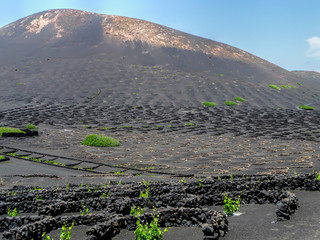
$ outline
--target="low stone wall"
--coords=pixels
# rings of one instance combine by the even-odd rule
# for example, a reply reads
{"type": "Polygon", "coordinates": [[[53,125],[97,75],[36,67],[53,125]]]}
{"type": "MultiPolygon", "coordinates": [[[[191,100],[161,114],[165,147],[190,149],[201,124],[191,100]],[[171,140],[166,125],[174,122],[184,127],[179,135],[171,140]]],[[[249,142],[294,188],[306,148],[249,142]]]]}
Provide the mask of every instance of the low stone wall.
{"type": "MultiPolygon", "coordinates": [[[[105,221],[105,214],[94,214],[92,215],[83,215],[85,216],[78,215],[72,216],[54,217],[56,218],[50,217],[41,217],[41,220],[30,223],[23,226],[11,229],[3,233],[3,240],[11,240],[15,239],[20,240],[35,239],[42,239],[42,235],[45,231],[47,233],[53,230],[60,228],[65,224],[69,226],[73,223],[76,225],[88,225],[96,223],[100,221],[105,221]]],[[[18,216],[16,221],[20,221],[18,216]]]]}
{"type": "Polygon", "coordinates": [[[278,221],[282,221],[289,220],[291,215],[295,213],[299,206],[298,200],[295,194],[288,192],[284,192],[281,197],[281,200],[277,202],[277,206],[278,208],[276,212],[277,218],[278,221]]]}
{"type": "MultiPolygon", "coordinates": [[[[218,239],[226,234],[228,230],[228,221],[225,214],[219,213],[215,211],[210,211],[202,209],[194,208],[181,208],[177,209],[167,209],[158,211],[159,217],[159,225],[162,227],[167,227],[171,226],[173,227],[180,226],[189,227],[194,226],[201,227],[205,236],[204,239],[218,239]]],[[[129,215],[130,216],[123,216],[98,224],[87,231],[87,240],[110,239],[120,232],[121,229],[125,229],[134,230],[137,218],[129,215]]],[[[140,215],[141,222],[146,222],[150,223],[154,217],[152,213],[140,215]]]]}
{"type": "MultiPolygon", "coordinates": [[[[49,232],[60,227],[66,222],[71,225],[75,221],[75,225],[95,223],[95,226],[88,230],[88,239],[104,239],[108,231],[117,233],[124,228],[131,230],[135,228],[136,218],[129,215],[131,207],[157,208],[160,216],[159,223],[163,226],[197,226],[202,228],[206,239],[217,239],[226,234],[228,226],[226,216],[220,213],[211,213],[202,206],[211,206],[222,205],[225,194],[234,199],[241,197],[241,204],[276,204],[278,208],[274,216],[278,221],[289,220],[291,215],[295,213],[299,206],[298,200],[294,194],[289,192],[288,189],[307,190],[311,191],[320,189],[320,181],[316,180],[313,174],[297,176],[262,176],[246,177],[208,181],[188,183],[155,183],[143,185],[135,183],[121,185],[113,184],[109,186],[81,186],[75,185],[62,189],[47,188],[39,191],[31,188],[17,187],[0,193],[0,212],[5,215],[9,208],[13,209],[17,207],[19,214],[23,212],[34,212],[39,216],[4,218],[0,219],[0,230],[3,234],[3,239],[40,239],[43,232],[49,232]],[[91,211],[103,211],[103,213],[80,216],[83,205],[91,211]],[[139,198],[140,192],[148,190],[149,194],[148,198],[139,198]],[[71,217],[62,217],[58,215],[69,212],[79,214],[71,217]],[[44,199],[37,202],[36,198],[44,199]]],[[[151,214],[145,214],[140,218],[151,222],[151,214]]]]}
{"type": "Polygon", "coordinates": [[[39,221],[45,218],[44,216],[23,216],[21,217],[4,217],[0,218],[0,232],[8,231],[8,230],[20,227],[34,222],[39,221]]]}

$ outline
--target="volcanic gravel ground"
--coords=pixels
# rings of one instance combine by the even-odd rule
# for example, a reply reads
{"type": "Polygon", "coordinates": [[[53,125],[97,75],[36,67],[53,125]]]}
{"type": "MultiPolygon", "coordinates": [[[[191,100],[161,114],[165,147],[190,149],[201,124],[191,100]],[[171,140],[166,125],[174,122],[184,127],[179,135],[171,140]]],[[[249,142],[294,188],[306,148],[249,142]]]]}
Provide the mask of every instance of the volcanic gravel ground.
{"type": "Polygon", "coordinates": [[[316,220],[320,212],[312,204],[317,202],[320,187],[316,172],[320,170],[319,127],[319,78],[313,73],[292,73],[238,49],[218,43],[133,19],[123,21],[108,20],[108,30],[103,25],[107,23],[99,15],[71,10],[56,10],[34,15],[2,28],[0,41],[4,48],[0,60],[1,91],[0,96],[0,126],[23,127],[30,122],[39,126],[39,137],[26,135],[11,137],[5,134],[0,138],[0,152],[6,157],[0,160],[0,215],[0,234],[3,239],[40,239],[44,230],[56,239],[63,223],[76,222],[72,235],[74,239],[132,239],[136,219],[128,213],[133,205],[147,207],[147,211],[142,217],[143,221],[151,221],[150,208],[158,208],[161,226],[174,226],[164,239],[219,239],[227,233],[226,239],[319,239],[316,220]],[[113,148],[97,148],[80,145],[85,137],[91,133],[103,134],[121,140],[121,146],[113,148]],[[227,193],[235,199],[241,194],[244,215],[230,218],[214,210],[222,210],[223,194],[227,193]],[[34,23],[45,19],[51,22],[43,31],[26,33],[26,29],[35,29],[34,23]],[[248,100],[228,108],[224,101],[233,101],[237,96],[248,100]],[[6,217],[9,208],[18,207],[20,217],[6,217]],[[81,203],[89,207],[91,215],[80,216],[81,203]],[[315,111],[305,111],[298,109],[301,104],[315,107],[315,111]],[[151,196],[147,199],[139,197],[141,191],[150,190],[151,196]],[[201,102],[216,102],[217,107],[205,108],[201,102]],[[281,86],[280,90],[270,89],[269,84],[281,86]],[[60,24],[65,25],[61,33],[55,29],[60,24]],[[144,180],[152,182],[148,186],[139,184],[144,180]],[[134,41],[124,41],[127,36],[133,36],[134,41]],[[294,214],[299,206],[299,197],[302,207],[294,214]],[[297,190],[294,195],[286,190],[297,190]],[[137,32],[144,32],[142,39],[137,32]],[[163,39],[170,39],[162,46],[163,39]],[[289,220],[282,224],[279,220],[289,220]],[[307,191],[316,191],[314,195],[307,191]]]}
{"type": "Polygon", "coordinates": [[[16,147],[23,150],[32,150],[36,153],[54,154],[56,158],[60,156],[74,158],[65,163],[63,159],[56,160],[70,166],[77,165],[77,169],[88,168],[97,172],[110,173],[121,171],[127,176],[145,174],[149,176],[151,171],[170,174],[184,174],[206,177],[229,174],[267,174],[295,172],[300,173],[310,173],[315,169],[319,169],[320,150],[318,144],[320,133],[319,127],[319,111],[285,110],[241,108],[166,108],[145,106],[141,107],[94,105],[87,106],[32,106],[27,109],[16,109],[0,112],[2,125],[20,126],[29,122],[40,124],[40,136],[31,138],[0,138],[0,145],[10,147],[16,147]],[[108,135],[121,141],[121,146],[107,149],[82,146],[81,143],[86,135],[93,133],[108,135]],[[134,171],[134,169],[149,170],[149,172],[134,171]],[[78,159],[89,161],[81,163],[78,159]],[[127,167],[132,170],[118,168],[127,167]]]}
{"type": "MultiPolygon", "coordinates": [[[[10,67],[1,66],[0,76],[2,80],[2,87],[7,90],[1,93],[0,99],[3,104],[0,109],[12,108],[18,106],[25,106],[44,103],[77,104],[90,103],[118,105],[114,108],[125,105],[136,106],[152,105],[156,108],[170,107],[200,107],[204,101],[216,102],[220,107],[225,106],[225,101],[232,101],[236,97],[242,97],[248,100],[240,105],[261,108],[281,108],[294,109],[300,105],[309,104],[315,107],[320,106],[319,97],[319,88],[317,84],[308,79],[290,76],[291,80],[281,79],[280,74],[274,73],[274,80],[269,75],[267,79],[254,69],[250,69],[246,72],[237,73],[223,66],[219,69],[214,68],[213,72],[190,72],[172,69],[168,66],[152,65],[131,64],[120,58],[114,59],[104,54],[93,57],[70,58],[29,59],[10,67]],[[295,86],[280,91],[270,88],[268,84],[289,85],[295,86]],[[296,85],[299,80],[303,85],[296,85]]],[[[56,115],[63,109],[58,106],[54,106],[56,115]]]]}
{"type": "MultiPolygon", "coordinates": [[[[27,137],[0,137],[0,151],[10,159],[0,163],[3,182],[0,207],[4,218],[0,222],[5,226],[2,231],[3,239],[32,239],[38,239],[44,230],[56,237],[63,222],[76,222],[73,236],[83,236],[83,239],[109,239],[119,232],[118,238],[127,239],[131,238],[135,223],[135,218],[128,215],[128,209],[134,205],[141,206],[156,207],[164,218],[161,222],[163,227],[167,223],[177,227],[168,235],[166,239],[180,239],[191,230],[185,227],[195,227],[194,234],[200,239],[212,239],[206,237],[213,236],[215,240],[226,234],[227,220],[225,215],[211,211],[220,209],[225,191],[233,197],[242,196],[242,204],[267,204],[260,208],[244,207],[246,217],[252,216],[253,208],[268,217],[262,221],[288,219],[297,210],[297,198],[284,190],[297,190],[318,191],[320,187],[312,172],[320,169],[319,129],[319,112],[282,109],[257,109],[244,106],[217,108],[134,106],[109,106],[105,104],[90,103],[86,105],[34,105],[0,111],[0,125],[18,127],[23,127],[27,122],[39,125],[39,136],[27,137]],[[92,133],[103,134],[120,140],[121,146],[113,148],[98,148],[80,145],[87,135],[92,133]],[[22,217],[27,213],[34,217],[25,221],[15,217],[18,223],[5,216],[8,208],[17,207],[22,217]],[[150,186],[150,206],[138,195],[146,186],[136,184],[144,179],[153,182],[150,186]],[[85,216],[80,215],[81,203],[88,206],[92,214],[85,216]],[[204,180],[205,188],[200,187],[198,182],[194,182],[195,178],[204,180]],[[29,185],[45,187],[38,191],[29,185]],[[169,181],[187,181],[187,184],[169,181]],[[49,161],[59,162],[59,166],[49,161]],[[211,231],[213,225],[219,227],[211,231]],[[223,179],[217,181],[218,175],[223,179]],[[174,213],[179,214],[173,218],[174,213]],[[111,179],[111,185],[107,186],[111,179]],[[89,183],[100,183],[95,185],[89,183]]],[[[244,240],[246,235],[246,226],[237,231],[244,240]]],[[[296,221],[294,226],[301,226],[302,222],[296,221]]],[[[270,225],[265,227],[263,231],[270,230],[270,225]]],[[[151,215],[147,213],[146,220],[150,220],[151,215]]],[[[237,228],[230,226],[230,231],[237,228]]]]}
{"type": "MultiPolygon", "coordinates": [[[[110,149],[105,149],[82,146],[81,142],[88,133],[102,133],[95,129],[74,130],[66,132],[62,130],[46,130],[37,138],[11,139],[1,140],[7,147],[14,146],[23,149],[33,149],[38,153],[56,154],[55,161],[60,162],[75,168],[90,168],[94,171],[107,173],[122,172],[125,176],[136,175],[150,176],[154,173],[192,176],[209,177],[219,175],[238,174],[253,174],[296,173],[307,173],[319,168],[320,149],[317,142],[298,140],[294,142],[280,139],[267,139],[259,137],[245,139],[241,137],[224,135],[214,136],[208,133],[200,135],[192,135],[187,133],[173,134],[168,134],[129,132],[109,133],[108,136],[115,137],[122,142],[121,146],[110,149]],[[64,160],[64,158],[58,156],[67,156],[73,158],[64,160]],[[143,170],[147,171],[138,171],[134,169],[143,170]]],[[[122,175],[115,175],[122,178],[122,175]]]]}

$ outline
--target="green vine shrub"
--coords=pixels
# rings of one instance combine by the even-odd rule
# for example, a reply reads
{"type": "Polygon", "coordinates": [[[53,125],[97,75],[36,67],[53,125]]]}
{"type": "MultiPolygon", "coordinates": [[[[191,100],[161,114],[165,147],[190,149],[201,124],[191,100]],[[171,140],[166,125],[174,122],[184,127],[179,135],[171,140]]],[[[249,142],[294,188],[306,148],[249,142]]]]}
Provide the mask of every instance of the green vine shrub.
{"type": "Polygon", "coordinates": [[[234,100],[237,101],[243,102],[248,101],[246,99],[239,97],[235,97],[234,100]]]}
{"type": "Polygon", "coordinates": [[[240,195],[237,200],[233,200],[233,199],[228,197],[226,193],[224,199],[224,210],[227,215],[227,216],[231,216],[236,212],[239,210],[241,198],[240,197],[240,195]]]}
{"type": "Polygon", "coordinates": [[[212,102],[202,102],[202,105],[208,107],[212,107],[218,105],[216,103],[212,102]]]}
{"type": "MultiPolygon", "coordinates": [[[[60,240],[70,240],[71,238],[71,231],[74,226],[74,223],[72,223],[72,225],[68,227],[65,222],[65,224],[62,226],[60,236],[60,240]]],[[[42,235],[43,240],[54,240],[54,239],[47,235],[45,231],[42,235]]]]}
{"type": "Polygon", "coordinates": [[[32,124],[27,124],[25,127],[25,128],[31,130],[35,130],[39,128],[32,124]]]}
{"type": "Polygon", "coordinates": [[[225,104],[228,106],[238,105],[238,103],[231,101],[225,101],[225,104]]]}
{"type": "Polygon", "coordinates": [[[305,110],[314,110],[314,107],[304,105],[300,105],[299,108],[305,110]]]}
{"type": "Polygon", "coordinates": [[[155,214],[153,215],[153,219],[149,224],[147,223],[143,224],[142,225],[141,220],[139,217],[136,223],[137,227],[135,231],[134,232],[136,237],[134,238],[137,240],[158,240],[163,239],[163,233],[167,232],[168,230],[166,227],[163,231],[159,226],[158,221],[159,215],[155,214]]]}
{"type": "Polygon", "coordinates": [[[281,90],[281,88],[276,85],[272,84],[270,84],[269,87],[277,90],[281,90]]]}
{"type": "Polygon", "coordinates": [[[17,207],[16,209],[15,207],[12,211],[9,207],[9,209],[7,213],[8,216],[10,217],[14,217],[18,215],[17,207]]]}
{"type": "Polygon", "coordinates": [[[115,147],[120,145],[120,141],[117,140],[113,138],[102,135],[92,134],[90,135],[88,135],[82,143],[82,145],[100,147],[115,147]]]}

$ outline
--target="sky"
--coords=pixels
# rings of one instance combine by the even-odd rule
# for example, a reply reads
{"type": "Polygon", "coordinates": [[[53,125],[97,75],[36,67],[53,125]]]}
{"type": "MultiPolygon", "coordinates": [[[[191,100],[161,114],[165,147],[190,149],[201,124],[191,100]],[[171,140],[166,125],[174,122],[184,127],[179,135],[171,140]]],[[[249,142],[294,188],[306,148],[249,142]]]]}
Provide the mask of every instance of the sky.
{"type": "Polygon", "coordinates": [[[315,0],[0,0],[0,27],[32,14],[49,9],[70,8],[105,14],[117,15],[141,19],[164,25],[185,32],[224,43],[241,49],[262,58],[288,70],[307,70],[320,71],[320,0],[315,0]]]}

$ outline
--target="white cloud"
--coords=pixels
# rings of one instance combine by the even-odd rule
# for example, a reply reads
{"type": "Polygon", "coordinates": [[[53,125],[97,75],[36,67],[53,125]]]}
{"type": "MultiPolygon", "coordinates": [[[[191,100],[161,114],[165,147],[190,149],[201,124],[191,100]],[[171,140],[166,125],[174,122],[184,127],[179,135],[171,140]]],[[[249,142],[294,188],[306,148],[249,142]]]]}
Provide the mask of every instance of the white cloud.
{"type": "Polygon", "coordinates": [[[316,57],[320,57],[320,37],[315,36],[315,37],[310,38],[306,40],[309,44],[309,48],[307,52],[307,56],[311,57],[316,56],[316,57]]]}

